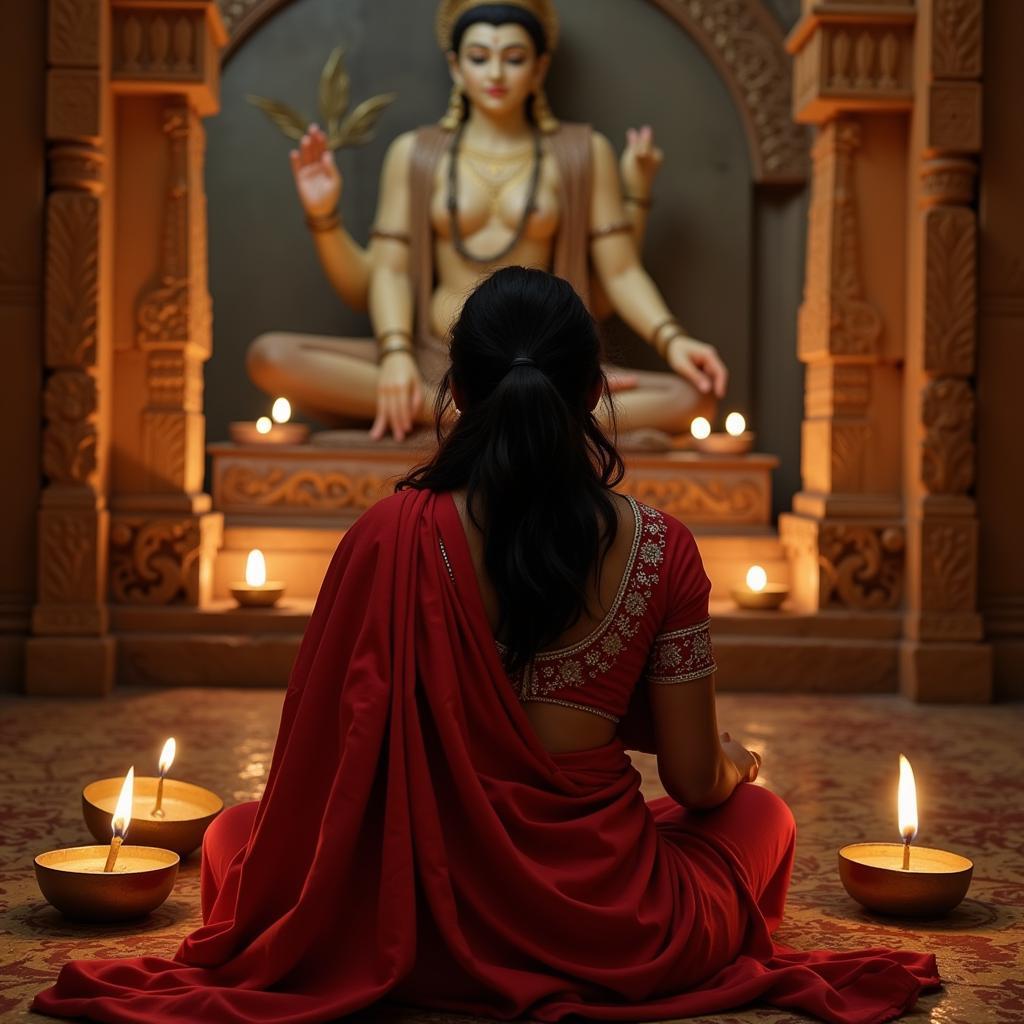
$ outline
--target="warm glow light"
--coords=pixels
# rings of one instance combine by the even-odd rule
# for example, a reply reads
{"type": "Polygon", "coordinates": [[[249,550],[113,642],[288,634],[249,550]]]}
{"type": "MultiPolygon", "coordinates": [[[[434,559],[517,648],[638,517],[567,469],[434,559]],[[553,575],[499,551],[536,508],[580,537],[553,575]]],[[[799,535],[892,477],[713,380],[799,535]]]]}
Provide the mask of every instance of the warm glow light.
{"type": "Polygon", "coordinates": [[[266,565],[264,556],[260,549],[252,549],[247,558],[245,573],[245,582],[250,587],[262,587],[266,582],[266,565]]]}
{"type": "Polygon", "coordinates": [[[746,585],[751,591],[760,592],[765,589],[767,582],[767,574],[763,567],[759,565],[753,565],[748,570],[746,577],[746,585]]]}
{"type": "Polygon", "coordinates": [[[900,834],[904,840],[911,841],[915,838],[918,830],[918,816],[915,780],[910,761],[901,753],[899,759],[898,810],[898,818],[900,834]]]}
{"type": "Polygon", "coordinates": [[[731,412],[727,417],[725,423],[726,430],[731,436],[738,437],[744,433],[746,429],[746,421],[742,414],[735,412],[731,412]]]}
{"type": "Polygon", "coordinates": [[[167,739],[162,750],[159,761],[159,773],[161,777],[165,775],[172,765],[176,754],[176,740],[172,737],[167,739]]]}
{"type": "Polygon", "coordinates": [[[272,428],[272,422],[270,418],[265,416],[260,416],[256,422],[256,429],[259,434],[268,434],[272,428]]]}
{"type": "Polygon", "coordinates": [[[709,436],[711,432],[711,425],[706,417],[697,417],[692,420],[690,429],[693,437],[699,440],[703,440],[709,436]]]}
{"type": "Polygon", "coordinates": [[[280,424],[288,422],[292,412],[290,403],[285,397],[278,397],[273,404],[271,415],[274,421],[280,424]]]}
{"type": "Polygon", "coordinates": [[[124,838],[131,820],[133,801],[134,766],[132,766],[126,775],[114,812],[111,823],[113,835],[124,838]]]}

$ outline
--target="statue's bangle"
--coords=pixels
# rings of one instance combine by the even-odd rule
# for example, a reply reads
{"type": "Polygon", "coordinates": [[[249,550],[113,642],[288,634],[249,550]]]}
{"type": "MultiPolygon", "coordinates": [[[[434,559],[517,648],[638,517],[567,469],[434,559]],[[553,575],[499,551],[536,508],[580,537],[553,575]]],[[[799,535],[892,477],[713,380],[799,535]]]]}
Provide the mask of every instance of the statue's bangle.
{"type": "Polygon", "coordinates": [[[681,339],[685,339],[689,335],[680,327],[678,330],[670,334],[665,338],[656,346],[656,350],[661,358],[667,360],[667,355],[669,347],[674,340],[681,339]]]}
{"type": "Polygon", "coordinates": [[[413,350],[410,346],[399,344],[392,344],[381,349],[378,354],[378,364],[382,363],[390,355],[400,352],[413,356],[413,350]]]}
{"type": "Polygon", "coordinates": [[[678,320],[673,316],[669,316],[657,324],[652,331],[650,335],[649,342],[657,351],[659,336],[664,329],[671,326],[678,328],[680,327],[678,320]]]}
{"type": "Polygon", "coordinates": [[[315,215],[305,214],[305,220],[308,228],[315,233],[324,233],[333,231],[340,226],[340,215],[335,211],[330,214],[322,215],[315,215]]]}
{"type": "Polygon", "coordinates": [[[388,338],[394,336],[404,338],[410,347],[412,343],[412,336],[409,330],[402,328],[385,329],[376,336],[376,341],[380,346],[388,338]]]}
{"type": "Polygon", "coordinates": [[[370,230],[370,239],[374,238],[398,242],[405,245],[411,245],[411,238],[407,233],[376,228],[370,230]]]}
{"type": "Polygon", "coordinates": [[[645,209],[650,209],[653,204],[653,200],[649,197],[643,197],[631,195],[624,195],[623,199],[625,203],[630,203],[645,209]]]}

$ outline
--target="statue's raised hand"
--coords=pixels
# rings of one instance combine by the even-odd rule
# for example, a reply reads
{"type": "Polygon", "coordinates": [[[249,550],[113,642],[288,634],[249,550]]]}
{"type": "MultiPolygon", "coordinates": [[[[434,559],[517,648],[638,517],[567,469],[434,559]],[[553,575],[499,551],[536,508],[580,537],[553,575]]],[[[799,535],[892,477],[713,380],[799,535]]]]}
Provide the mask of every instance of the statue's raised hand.
{"type": "Polygon", "coordinates": [[[326,216],[336,211],[342,189],[342,179],[332,152],[328,147],[325,133],[314,122],[300,140],[299,149],[290,151],[290,162],[300,200],[308,216],[326,216]]]}
{"type": "Polygon", "coordinates": [[[620,161],[620,172],[625,192],[628,195],[643,199],[649,198],[656,175],[664,159],[663,151],[655,145],[652,127],[646,125],[639,129],[627,129],[627,144],[620,161]]]}

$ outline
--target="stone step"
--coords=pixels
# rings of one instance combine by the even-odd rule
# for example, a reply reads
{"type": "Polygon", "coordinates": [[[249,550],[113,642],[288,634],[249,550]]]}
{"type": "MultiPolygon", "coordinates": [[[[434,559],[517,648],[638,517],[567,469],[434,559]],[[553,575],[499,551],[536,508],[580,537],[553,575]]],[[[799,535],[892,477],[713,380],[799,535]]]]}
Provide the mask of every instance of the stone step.
{"type": "MultiPolygon", "coordinates": [[[[231,584],[244,579],[245,564],[250,549],[259,548],[266,558],[268,579],[283,581],[288,596],[300,599],[315,598],[331,557],[344,531],[332,524],[315,525],[309,521],[299,524],[238,522],[237,518],[229,517],[225,525],[222,546],[214,561],[213,599],[229,599],[231,584]]],[[[755,526],[728,532],[710,532],[697,526],[694,530],[707,573],[712,582],[712,598],[727,598],[732,587],[743,584],[749,565],[759,564],[764,567],[771,582],[789,584],[789,568],[776,532],[755,526]]]]}

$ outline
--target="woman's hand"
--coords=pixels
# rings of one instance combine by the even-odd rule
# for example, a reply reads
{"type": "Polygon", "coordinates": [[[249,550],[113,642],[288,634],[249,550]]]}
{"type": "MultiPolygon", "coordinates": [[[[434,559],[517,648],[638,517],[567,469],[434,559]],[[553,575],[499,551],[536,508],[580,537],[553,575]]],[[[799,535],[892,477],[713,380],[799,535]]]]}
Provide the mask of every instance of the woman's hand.
{"type": "Polygon", "coordinates": [[[728,380],[728,372],[714,347],[689,337],[678,336],[669,342],[666,354],[666,359],[673,371],[691,382],[700,394],[713,394],[719,398],[724,397],[728,380]]]}
{"type": "Polygon", "coordinates": [[[332,152],[327,146],[326,135],[314,122],[300,141],[299,149],[290,151],[290,162],[299,197],[306,214],[313,217],[331,215],[336,209],[342,192],[342,179],[332,152]]]}
{"type": "Polygon", "coordinates": [[[755,751],[750,751],[737,741],[732,740],[729,732],[723,732],[720,737],[723,751],[736,767],[740,775],[741,781],[752,782],[757,778],[762,761],[761,755],[755,751]]]}
{"type": "Polygon", "coordinates": [[[415,417],[422,407],[424,398],[424,386],[415,360],[411,353],[399,352],[387,357],[380,365],[377,389],[377,414],[369,434],[375,441],[383,438],[390,429],[395,439],[401,442],[412,429],[415,417]]]}
{"type": "Polygon", "coordinates": [[[620,160],[620,172],[625,193],[630,196],[645,199],[649,198],[653,187],[654,180],[664,160],[664,154],[655,144],[652,129],[648,124],[639,129],[627,129],[627,144],[620,160]]]}

